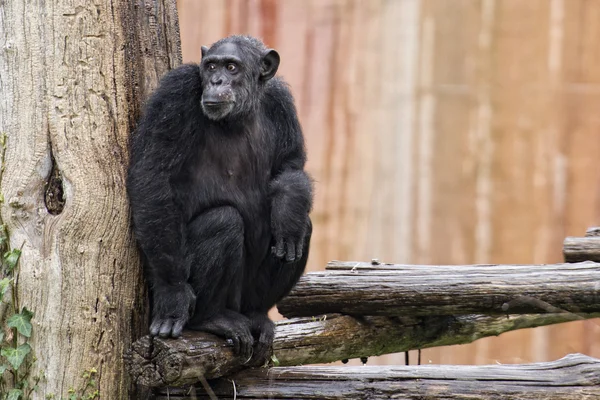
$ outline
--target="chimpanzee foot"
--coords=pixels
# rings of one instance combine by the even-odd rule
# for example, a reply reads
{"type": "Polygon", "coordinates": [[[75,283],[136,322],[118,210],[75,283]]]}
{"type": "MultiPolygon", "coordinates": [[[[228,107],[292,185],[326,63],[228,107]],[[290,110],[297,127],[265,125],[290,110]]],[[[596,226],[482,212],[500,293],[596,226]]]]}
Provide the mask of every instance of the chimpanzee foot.
{"type": "Polygon", "coordinates": [[[152,323],[149,330],[151,336],[158,336],[162,338],[166,338],[170,337],[177,338],[180,336],[187,321],[187,316],[179,318],[167,318],[163,319],[157,318],[153,319],[152,323]]]}
{"type": "Polygon", "coordinates": [[[214,316],[206,320],[198,322],[192,322],[188,324],[188,328],[201,331],[207,332],[224,338],[233,345],[234,353],[245,361],[250,360],[253,354],[253,349],[254,339],[251,333],[249,319],[243,315],[226,309],[223,313],[214,316]]]}
{"type": "Polygon", "coordinates": [[[265,313],[257,313],[255,314],[250,314],[249,316],[251,324],[251,332],[255,340],[254,345],[254,353],[251,360],[248,364],[254,366],[261,366],[267,363],[270,359],[272,352],[273,339],[274,339],[275,326],[265,313]]]}
{"type": "Polygon", "coordinates": [[[154,296],[153,313],[152,320],[149,331],[151,336],[159,336],[162,338],[172,337],[177,339],[181,334],[189,318],[194,312],[196,301],[196,296],[188,283],[173,285],[164,285],[153,287],[154,296]]]}

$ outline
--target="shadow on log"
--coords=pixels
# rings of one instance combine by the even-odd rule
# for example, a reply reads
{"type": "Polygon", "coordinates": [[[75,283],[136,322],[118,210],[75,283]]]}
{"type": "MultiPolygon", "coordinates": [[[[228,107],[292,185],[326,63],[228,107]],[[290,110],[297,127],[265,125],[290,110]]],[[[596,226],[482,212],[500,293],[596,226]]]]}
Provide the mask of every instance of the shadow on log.
{"type": "MultiPolygon", "coordinates": [[[[518,400],[570,400],[600,397],[600,360],[577,354],[573,354],[557,361],[537,364],[472,366],[438,365],[385,367],[381,366],[345,367],[283,367],[243,371],[227,379],[208,382],[218,399],[362,399],[425,399],[518,400]]],[[[160,389],[155,399],[160,400],[188,398],[208,399],[201,389],[170,389],[160,389]]]]}
{"type": "MultiPolygon", "coordinates": [[[[280,366],[286,366],[333,362],[338,360],[372,356],[430,347],[469,343],[483,337],[494,336],[511,330],[528,328],[594,317],[599,315],[579,315],[562,313],[510,316],[486,316],[476,315],[432,317],[370,317],[354,318],[349,316],[333,315],[317,318],[299,318],[277,322],[274,346],[274,353],[280,366]]],[[[206,333],[185,331],[182,338],[176,340],[145,337],[137,341],[125,357],[134,383],[149,387],[178,386],[196,383],[202,377],[210,379],[228,375],[242,368],[243,361],[235,357],[230,346],[221,339],[206,333]]]]}

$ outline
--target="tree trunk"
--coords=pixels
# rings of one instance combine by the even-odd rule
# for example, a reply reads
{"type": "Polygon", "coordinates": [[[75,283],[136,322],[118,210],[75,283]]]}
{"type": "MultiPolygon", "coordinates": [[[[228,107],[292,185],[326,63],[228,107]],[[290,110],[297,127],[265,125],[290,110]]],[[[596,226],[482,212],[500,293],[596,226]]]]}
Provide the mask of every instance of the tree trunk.
{"type": "Polygon", "coordinates": [[[99,396],[104,399],[126,399],[132,394],[121,356],[145,327],[145,294],[139,261],[131,233],[125,183],[128,137],[138,115],[141,103],[163,73],[181,62],[176,0],[111,0],[29,1],[0,1],[0,131],[8,137],[1,187],[5,200],[1,208],[2,221],[7,226],[13,248],[22,248],[19,272],[18,294],[21,304],[34,312],[31,345],[37,359],[33,369],[46,373],[34,398],[67,397],[69,388],[81,388],[85,369],[96,368],[99,396]]]}

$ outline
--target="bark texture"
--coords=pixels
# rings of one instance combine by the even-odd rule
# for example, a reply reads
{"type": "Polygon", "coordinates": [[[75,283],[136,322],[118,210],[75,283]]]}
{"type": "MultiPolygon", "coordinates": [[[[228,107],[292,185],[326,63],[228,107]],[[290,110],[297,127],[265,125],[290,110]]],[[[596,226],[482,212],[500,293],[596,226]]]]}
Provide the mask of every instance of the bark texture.
{"type": "Polygon", "coordinates": [[[310,316],[331,313],[341,313],[353,315],[443,315],[555,313],[563,312],[584,313],[600,312],[600,291],[597,284],[600,279],[600,264],[589,262],[573,264],[523,265],[373,265],[365,263],[331,262],[327,271],[309,273],[303,276],[291,293],[277,305],[280,313],[287,317],[310,316]]]}
{"type": "MultiPolygon", "coordinates": [[[[480,338],[499,335],[504,332],[599,316],[562,313],[510,316],[487,316],[475,315],[452,317],[370,317],[354,318],[349,316],[335,315],[322,316],[318,318],[297,318],[278,322],[273,349],[280,366],[291,366],[333,362],[338,360],[373,356],[431,347],[470,343],[480,338]]],[[[222,340],[210,334],[186,331],[181,339],[175,340],[145,337],[135,342],[131,350],[127,353],[128,367],[135,382],[144,386],[157,387],[170,385],[177,386],[196,383],[202,377],[209,379],[227,376],[243,367],[243,361],[234,356],[231,348],[222,340]]]]}
{"type": "Polygon", "coordinates": [[[9,137],[1,188],[5,200],[0,214],[10,233],[12,247],[23,247],[19,273],[19,295],[22,304],[35,312],[32,346],[37,358],[36,369],[45,371],[46,378],[36,396],[41,399],[52,394],[57,398],[66,397],[69,387],[80,387],[84,369],[96,368],[101,399],[124,399],[129,397],[131,386],[123,365],[122,354],[140,334],[145,317],[145,295],[138,257],[129,227],[130,221],[124,182],[128,156],[127,146],[129,134],[139,113],[141,103],[163,73],[180,63],[179,33],[175,0],[0,1],[0,131],[9,137]]]}
{"type": "MultiPolygon", "coordinates": [[[[578,354],[573,354],[553,362],[513,365],[461,366],[451,365],[332,367],[283,367],[243,371],[227,379],[210,382],[211,387],[218,399],[317,399],[321,400],[346,399],[387,399],[414,400],[421,399],[466,400],[537,400],[541,399],[560,400],[594,399],[600,396],[600,360],[578,354]]],[[[184,398],[209,399],[202,387],[192,389],[163,389],[154,400],[180,399],[184,398]]]]}
{"type": "Polygon", "coordinates": [[[586,261],[600,262],[600,237],[598,230],[588,231],[585,237],[569,237],[565,238],[563,246],[563,253],[565,261],[571,263],[586,261]]]}

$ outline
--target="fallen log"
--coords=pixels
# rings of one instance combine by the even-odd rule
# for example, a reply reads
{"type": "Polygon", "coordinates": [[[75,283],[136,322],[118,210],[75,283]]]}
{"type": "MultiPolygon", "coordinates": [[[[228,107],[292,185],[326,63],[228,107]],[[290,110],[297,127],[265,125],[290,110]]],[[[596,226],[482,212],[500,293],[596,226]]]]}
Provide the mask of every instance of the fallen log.
{"type": "Polygon", "coordinates": [[[286,317],[310,316],[331,313],[340,313],[352,315],[381,315],[424,316],[433,315],[506,314],[557,313],[563,312],[586,313],[600,312],[600,264],[591,262],[538,265],[373,265],[366,263],[331,262],[327,271],[312,272],[303,276],[291,293],[278,304],[278,311],[286,317]]]}
{"type": "MultiPolygon", "coordinates": [[[[556,361],[536,364],[469,366],[445,365],[401,366],[390,367],[380,366],[346,367],[283,367],[242,371],[234,376],[209,383],[215,397],[219,399],[351,399],[421,399],[520,400],[570,400],[600,397],[600,360],[578,354],[573,354],[556,361]]],[[[189,398],[210,399],[201,388],[192,389],[160,389],[155,400],[189,398]]]]}
{"type": "MultiPolygon", "coordinates": [[[[563,313],[511,316],[486,316],[478,315],[451,317],[369,317],[355,318],[348,316],[334,315],[278,321],[274,343],[274,354],[278,365],[286,366],[333,362],[338,360],[372,356],[430,347],[469,343],[483,337],[495,336],[508,331],[595,317],[600,315],[579,315],[563,313]]],[[[149,387],[179,386],[198,382],[202,377],[209,379],[229,375],[243,367],[244,360],[235,357],[230,346],[225,341],[207,333],[185,331],[183,337],[176,340],[145,337],[137,341],[126,355],[126,362],[134,383],[149,387]]]]}

